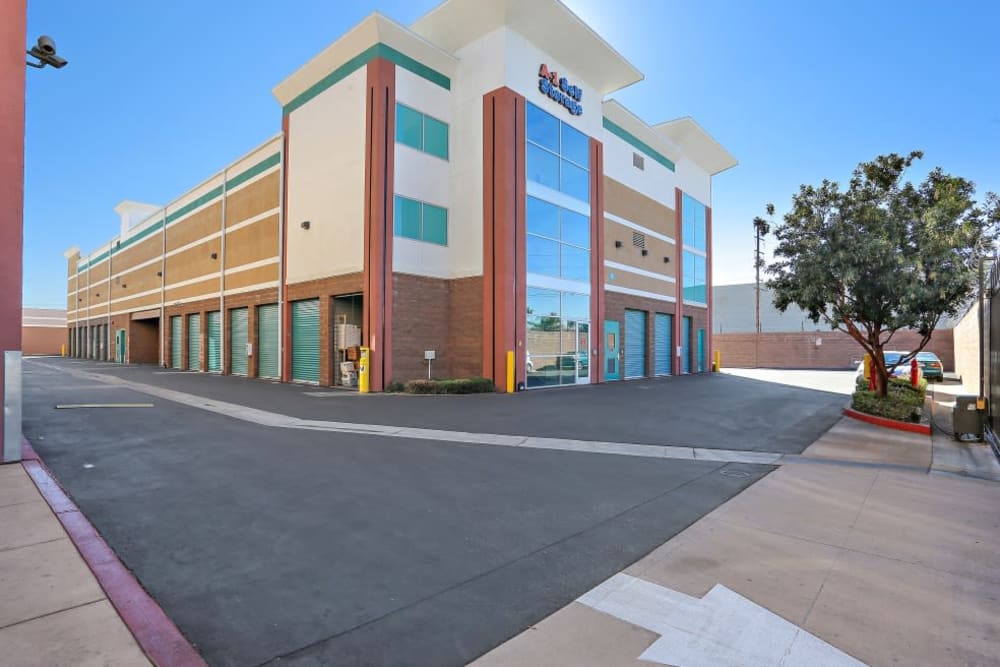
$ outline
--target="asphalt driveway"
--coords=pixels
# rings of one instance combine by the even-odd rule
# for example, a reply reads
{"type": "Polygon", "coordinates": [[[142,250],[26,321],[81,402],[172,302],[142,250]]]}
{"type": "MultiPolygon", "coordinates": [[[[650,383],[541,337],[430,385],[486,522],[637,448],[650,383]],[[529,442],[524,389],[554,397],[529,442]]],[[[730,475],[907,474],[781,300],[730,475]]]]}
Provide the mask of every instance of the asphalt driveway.
{"type": "Polygon", "coordinates": [[[85,514],[211,665],[464,664],[544,617],[645,554],[768,472],[767,466],[656,459],[267,428],[65,373],[66,368],[85,368],[200,394],[315,418],[470,430],[600,437],[632,442],[696,442],[703,446],[801,452],[811,435],[832,425],[844,397],[784,388],[785,398],[809,414],[788,427],[759,413],[762,382],[706,376],[655,382],[499,396],[431,398],[411,397],[306,396],[319,389],[192,374],[47,359],[25,361],[24,433],[85,514]],[[152,402],[153,408],[56,410],[57,403],[152,402]],[[719,410],[703,417],[696,412],[708,404],[719,410]],[[754,426],[740,429],[738,412],[754,426]]]}

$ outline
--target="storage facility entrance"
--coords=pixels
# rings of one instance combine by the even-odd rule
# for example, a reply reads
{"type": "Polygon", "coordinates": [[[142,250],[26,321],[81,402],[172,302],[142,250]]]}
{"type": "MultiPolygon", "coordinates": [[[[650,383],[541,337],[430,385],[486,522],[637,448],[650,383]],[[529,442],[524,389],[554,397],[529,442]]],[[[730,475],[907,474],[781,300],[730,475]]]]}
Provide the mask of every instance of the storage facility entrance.
{"type": "Polygon", "coordinates": [[[248,334],[248,307],[230,309],[229,314],[229,350],[230,372],[234,375],[246,376],[248,372],[248,364],[247,345],[249,341],[248,334]]]}
{"type": "Polygon", "coordinates": [[[210,311],[206,313],[207,343],[207,353],[206,358],[208,371],[218,373],[222,371],[222,353],[221,346],[222,342],[221,333],[221,322],[220,311],[210,311]]]}
{"type": "Polygon", "coordinates": [[[291,307],[291,329],[292,359],[291,380],[300,382],[318,383],[320,374],[320,354],[319,299],[309,299],[292,302],[291,307]]]}
{"type": "Polygon", "coordinates": [[[170,339],[170,367],[178,370],[183,368],[183,359],[182,355],[183,345],[183,321],[182,316],[178,315],[170,317],[171,336],[170,339]]]}
{"type": "Polygon", "coordinates": [[[188,315],[187,339],[188,349],[187,370],[200,371],[202,367],[201,360],[201,322],[200,313],[188,315]]]}
{"type": "Polygon", "coordinates": [[[156,309],[132,314],[126,337],[127,361],[131,364],[158,364],[160,360],[160,310],[156,309]]]}
{"type": "Polygon", "coordinates": [[[258,377],[273,379],[279,378],[279,313],[278,304],[265,304],[257,307],[257,349],[251,352],[257,355],[258,367],[258,377]]]}
{"type": "Polygon", "coordinates": [[[656,313],[654,323],[655,338],[654,343],[654,374],[658,376],[666,376],[672,374],[673,342],[672,336],[673,326],[673,316],[669,314],[656,313]]]}
{"type": "Polygon", "coordinates": [[[353,294],[335,297],[333,301],[333,332],[334,350],[333,385],[348,388],[358,388],[358,364],[360,356],[361,332],[363,313],[363,294],[353,294]]]}
{"type": "Polygon", "coordinates": [[[682,373],[691,373],[691,348],[692,326],[692,318],[685,315],[682,319],[682,373]]]}
{"type": "Polygon", "coordinates": [[[625,360],[624,367],[626,379],[644,377],[646,373],[646,337],[647,315],[645,311],[633,310],[625,310],[625,335],[624,340],[625,360]]]}

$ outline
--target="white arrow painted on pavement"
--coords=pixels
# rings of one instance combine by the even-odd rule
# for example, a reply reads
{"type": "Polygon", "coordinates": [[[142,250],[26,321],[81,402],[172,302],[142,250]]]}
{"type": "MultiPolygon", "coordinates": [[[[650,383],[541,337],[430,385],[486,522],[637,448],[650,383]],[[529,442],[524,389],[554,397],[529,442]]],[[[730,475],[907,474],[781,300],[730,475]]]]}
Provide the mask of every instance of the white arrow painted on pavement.
{"type": "Polygon", "coordinates": [[[662,635],[638,659],[680,667],[816,666],[841,667],[866,667],[863,663],[786,620],[720,584],[715,585],[702,599],[692,597],[647,581],[619,573],[578,599],[581,604],[662,635]]]}

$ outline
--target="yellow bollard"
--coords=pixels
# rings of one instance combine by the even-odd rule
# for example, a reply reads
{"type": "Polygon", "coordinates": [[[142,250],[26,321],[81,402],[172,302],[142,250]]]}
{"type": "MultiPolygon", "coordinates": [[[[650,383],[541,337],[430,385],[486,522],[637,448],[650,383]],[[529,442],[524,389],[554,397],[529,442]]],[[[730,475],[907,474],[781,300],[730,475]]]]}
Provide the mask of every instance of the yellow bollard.
{"type": "Polygon", "coordinates": [[[870,354],[866,353],[864,356],[863,365],[864,363],[863,369],[864,379],[869,380],[871,376],[871,369],[872,359],[870,354]]]}
{"type": "Polygon", "coordinates": [[[66,346],[67,345],[63,344],[61,346],[61,356],[65,357],[66,355],[66,346]]]}
{"type": "Polygon", "coordinates": [[[721,351],[717,349],[714,353],[713,372],[721,372],[721,351]]]}
{"type": "Polygon", "coordinates": [[[370,348],[362,346],[360,352],[358,382],[359,393],[369,393],[370,389],[370,381],[369,377],[370,373],[369,365],[370,361],[370,348]]]}
{"type": "Polygon", "coordinates": [[[507,393],[514,393],[515,373],[515,358],[514,351],[507,351],[506,386],[507,393]]]}

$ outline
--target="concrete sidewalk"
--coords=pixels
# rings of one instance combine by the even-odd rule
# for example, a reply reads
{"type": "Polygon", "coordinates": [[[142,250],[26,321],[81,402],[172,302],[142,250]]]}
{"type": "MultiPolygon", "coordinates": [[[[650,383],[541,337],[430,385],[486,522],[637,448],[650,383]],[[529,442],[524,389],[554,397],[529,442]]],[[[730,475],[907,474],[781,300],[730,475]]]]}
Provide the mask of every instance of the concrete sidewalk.
{"type": "Polygon", "coordinates": [[[690,667],[726,665],[1000,665],[1000,483],[962,477],[926,474],[932,467],[931,438],[874,427],[845,418],[802,454],[700,520],[631,567],[476,661],[476,665],[633,665],[668,664],[690,667]]]}
{"type": "Polygon", "coordinates": [[[22,464],[0,465],[0,663],[16,667],[149,666],[149,662],[22,464]]]}

